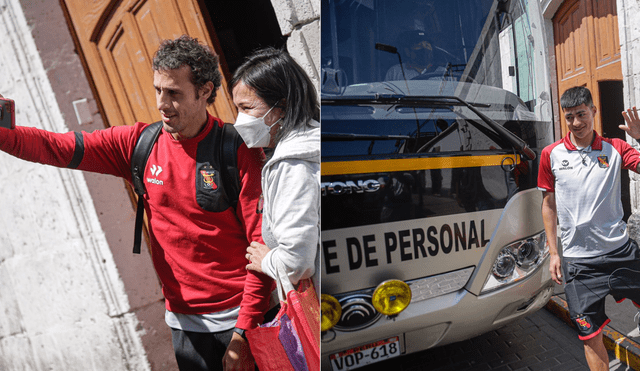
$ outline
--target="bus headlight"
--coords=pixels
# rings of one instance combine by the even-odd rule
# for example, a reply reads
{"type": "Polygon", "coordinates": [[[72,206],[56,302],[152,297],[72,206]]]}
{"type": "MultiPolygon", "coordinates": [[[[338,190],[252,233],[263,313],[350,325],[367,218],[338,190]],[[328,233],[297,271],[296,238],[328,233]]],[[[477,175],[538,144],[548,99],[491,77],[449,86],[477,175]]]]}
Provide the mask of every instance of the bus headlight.
{"type": "Polygon", "coordinates": [[[516,252],[517,262],[518,266],[527,268],[529,266],[537,263],[540,256],[541,247],[536,243],[528,240],[518,246],[516,252]]]}
{"type": "Polygon", "coordinates": [[[327,331],[335,326],[339,321],[341,317],[342,313],[342,309],[340,304],[337,299],[330,295],[326,294],[321,294],[321,332],[327,331]]]}
{"type": "Polygon", "coordinates": [[[548,254],[548,247],[546,243],[546,236],[545,231],[531,237],[510,244],[502,248],[497,257],[493,265],[491,272],[488,276],[481,293],[482,294],[496,290],[505,286],[521,280],[533,273],[542,263],[548,254]]]}
{"type": "Polygon", "coordinates": [[[514,256],[510,252],[503,249],[499,254],[493,266],[492,271],[493,275],[499,279],[503,279],[508,277],[512,275],[514,270],[516,266],[516,260],[514,256]]]}
{"type": "Polygon", "coordinates": [[[372,299],[372,303],[376,310],[381,313],[390,316],[397,315],[409,306],[412,295],[409,285],[402,281],[398,280],[387,280],[378,285],[373,294],[372,299]]]}

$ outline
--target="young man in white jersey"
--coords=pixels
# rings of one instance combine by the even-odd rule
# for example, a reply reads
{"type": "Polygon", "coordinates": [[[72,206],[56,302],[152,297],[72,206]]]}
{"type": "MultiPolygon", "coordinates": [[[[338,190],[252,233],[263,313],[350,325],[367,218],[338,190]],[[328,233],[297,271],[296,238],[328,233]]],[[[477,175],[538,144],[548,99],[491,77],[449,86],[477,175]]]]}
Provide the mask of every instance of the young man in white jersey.
{"type": "MultiPolygon", "coordinates": [[[[593,104],[590,91],[583,87],[573,87],[564,92],[561,98],[561,104],[569,132],[563,139],[543,149],[541,156],[537,187],[543,191],[542,215],[550,251],[550,270],[552,277],[558,284],[562,284],[564,270],[565,292],[571,317],[579,331],[579,337],[584,343],[586,360],[591,370],[608,370],[608,355],[602,340],[602,328],[610,321],[605,313],[605,297],[610,294],[619,302],[627,298],[640,308],[640,251],[636,242],[629,238],[623,215],[621,196],[620,172],[624,169],[640,172],[640,153],[624,140],[604,138],[593,130],[596,108],[593,104]],[[564,254],[561,259],[557,248],[558,226],[564,254]]],[[[619,126],[636,140],[640,137],[640,121],[635,108],[623,113],[628,126],[619,126]]]]}

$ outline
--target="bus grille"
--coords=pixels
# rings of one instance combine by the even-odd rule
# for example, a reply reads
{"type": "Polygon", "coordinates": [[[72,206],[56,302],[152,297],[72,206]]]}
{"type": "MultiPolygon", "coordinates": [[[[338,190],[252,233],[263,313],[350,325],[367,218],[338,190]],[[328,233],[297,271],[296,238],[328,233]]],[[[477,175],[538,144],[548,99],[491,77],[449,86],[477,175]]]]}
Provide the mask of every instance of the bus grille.
{"type": "Polygon", "coordinates": [[[459,290],[465,286],[474,270],[474,267],[470,267],[439,275],[428,277],[407,282],[411,289],[412,293],[412,298],[411,302],[414,303],[450,293],[459,290]]]}

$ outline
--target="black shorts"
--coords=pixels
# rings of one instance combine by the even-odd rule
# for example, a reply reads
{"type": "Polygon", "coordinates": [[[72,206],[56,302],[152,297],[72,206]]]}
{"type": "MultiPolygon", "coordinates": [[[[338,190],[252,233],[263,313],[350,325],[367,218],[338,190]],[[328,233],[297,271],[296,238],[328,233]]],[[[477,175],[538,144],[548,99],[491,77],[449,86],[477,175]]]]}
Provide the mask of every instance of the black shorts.
{"type": "Polygon", "coordinates": [[[192,371],[223,371],[223,359],[234,332],[232,329],[220,332],[191,332],[172,328],[172,339],[176,360],[181,371],[185,370],[192,371]]]}
{"type": "Polygon", "coordinates": [[[640,303],[640,251],[637,244],[634,240],[630,239],[625,245],[609,253],[600,256],[589,258],[563,258],[563,269],[566,283],[565,292],[571,318],[577,326],[580,340],[587,340],[596,336],[602,329],[610,321],[605,312],[605,298],[609,293],[618,303],[626,299],[632,300],[635,306],[640,308],[637,303],[640,303]]]}

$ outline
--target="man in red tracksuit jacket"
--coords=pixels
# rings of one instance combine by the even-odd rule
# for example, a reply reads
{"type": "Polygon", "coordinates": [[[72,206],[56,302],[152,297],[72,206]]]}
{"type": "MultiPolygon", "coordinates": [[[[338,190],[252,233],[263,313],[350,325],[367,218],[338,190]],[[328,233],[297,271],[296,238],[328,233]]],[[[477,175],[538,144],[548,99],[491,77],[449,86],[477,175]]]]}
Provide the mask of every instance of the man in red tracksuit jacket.
{"type": "MultiPolygon", "coordinates": [[[[214,151],[211,145],[220,133],[223,122],[207,113],[206,107],[214,101],[216,89],[221,85],[221,75],[218,69],[218,58],[207,48],[188,36],[183,36],[177,39],[164,41],[154,56],[153,65],[157,107],[162,116],[163,128],[147,162],[143,179],[147,192],[143,199],[149,222],[149,233],[153,262],[161,281],[166,303],[165,320],[172,330],[173,344],[179,366],[183,370],[253,370],[254,363],[243,332],[261,323],[268,306],[273,282],[267,276],[246,270],[245,250],[250,241],[261,240],[261,216],[258,212],[263,154],[261,150],[249,149],[243,143],[237,150],[237,165],[241,187],[236,209],[232,208],[223,192],[224,185],[220,178],[222,164],[202,163],[204,153],[214,151]]],[[[137,122],[134,126],[122,126],[91,132],[58,134],[27,127],[18,127],[14,130],[0,128],[0,150],[25,160],[56,166],[115,175],[131,182],[131,156],[138,137],[147,124],[137,122]]]]}

